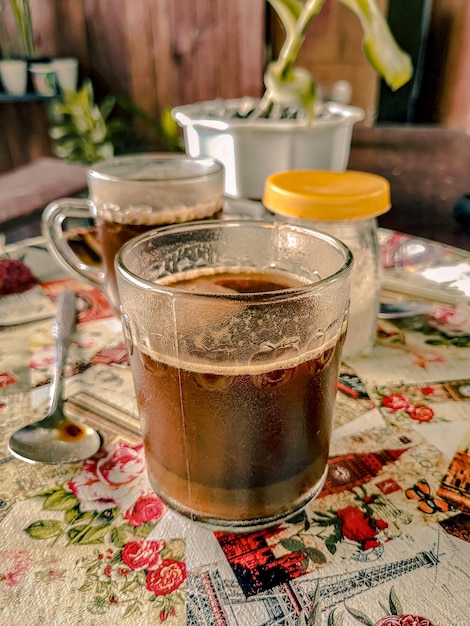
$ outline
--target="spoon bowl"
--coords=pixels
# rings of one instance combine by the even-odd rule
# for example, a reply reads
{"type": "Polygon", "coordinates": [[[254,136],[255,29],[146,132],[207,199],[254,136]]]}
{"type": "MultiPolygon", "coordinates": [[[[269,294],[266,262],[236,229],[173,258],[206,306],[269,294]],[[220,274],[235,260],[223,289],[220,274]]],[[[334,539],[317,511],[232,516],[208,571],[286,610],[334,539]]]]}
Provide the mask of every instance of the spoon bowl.
{"type": "Polygon", "coordinates": [[[55,347],[56,355],[51,384],[51,394],[49,410],[45,417],[14,432],[10,438],[8,447],[11,454],[17,458],[32,463],[49,463],[49,464],[78,462],[92,456],[102,445],[101,435],[91,427],[70,420],[63,412],[63,375],[67,354],[74,328],[76,318],[75,295],[72,291],[65,291],[59,295],[57,317],[55,325],[56,342],[55,347]]]}

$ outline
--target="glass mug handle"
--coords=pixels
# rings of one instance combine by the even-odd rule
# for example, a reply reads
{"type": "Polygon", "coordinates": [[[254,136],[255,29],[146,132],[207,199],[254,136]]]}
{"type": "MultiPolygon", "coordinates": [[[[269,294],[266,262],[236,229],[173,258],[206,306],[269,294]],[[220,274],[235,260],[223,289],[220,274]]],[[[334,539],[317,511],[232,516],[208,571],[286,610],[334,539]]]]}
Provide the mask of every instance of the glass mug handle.
{"type": "Polygon", "coordinates": [[[64,227],[68,218],[88,219],[92,218],[92,203],[89,199],[63,198],[49,204],[44,211],[42,217],[42,232],[48,242],[49,248],[56,261],[65,269],[80,279],[100,288],[104,287],[104,271],[99,267],[95,267],[86,263],[76,255],[69,244],[64,227]]]}

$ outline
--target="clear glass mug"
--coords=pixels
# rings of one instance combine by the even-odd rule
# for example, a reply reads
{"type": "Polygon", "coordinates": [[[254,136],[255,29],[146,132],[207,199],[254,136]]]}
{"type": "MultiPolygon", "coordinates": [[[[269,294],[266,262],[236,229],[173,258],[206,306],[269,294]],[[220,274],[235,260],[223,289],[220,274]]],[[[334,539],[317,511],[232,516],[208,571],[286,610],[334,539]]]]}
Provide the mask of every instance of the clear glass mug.
{"type": "Polygon", "coordinates": [[[210,158],[193,158],[183,155],[159,154],[141,154],[113,158],[92,166],[87,173],[89,199],[73,198],[62,198],[48,205],[42,215],[42,229],[54,257],[66,270],[82,280],[104,289],[114,310],[119,313],[119,304],[114,265],[114,257],[121,246],[128,240],[149,230],[165,225],[203,219],[213,219],[221,216],[224,199],[224,170],[220,163],[210,158]],[[91,218],[95,221],[102,262],[101,266],[92,265],[76,255],[70,244],[68,237],[70,223],[91,218]]]}
{"type": "Polygon", "coordinates": [[[346,246],[331,236],[287,223],[245,219],[202,222],[168,227],[141,236],[124,245],[115,258],[122,317],[140,416],[148,471],[153,488],[168,505],[191,519],[234,532],[264,527],[299,510],[319,492],[326,477],[332,419],[342,346],[347,324],[352,255],[346,246]]]}

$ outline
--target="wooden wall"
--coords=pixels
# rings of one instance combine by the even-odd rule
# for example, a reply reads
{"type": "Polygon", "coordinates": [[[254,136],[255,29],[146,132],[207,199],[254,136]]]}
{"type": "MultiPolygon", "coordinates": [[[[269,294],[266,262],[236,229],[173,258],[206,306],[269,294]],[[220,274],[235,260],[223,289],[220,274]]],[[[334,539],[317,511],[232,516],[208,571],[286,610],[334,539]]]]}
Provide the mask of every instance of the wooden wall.
{"type": "Polygon", "coordinates": [[[37,52],[43,54],[78,57],[84,73],[89,76],[105,91],[125,95],[149,113],[154,114],[166,106],[207,98],[236,96],[241,92],[259,94],[263,66],[264,12],[264,0],[239,0],[232,2],[219,0],[30,0],[33,11],[33,20],[37,38],[37,52]]]}
{"type": "MultiPolygon", "coordinates": [[[[157,120],[164,107],[218,97],[228,98],[243,95],[259,96],[261,92],[264,60],[265,0],[144,0],[30,0],[35,39],[35,47],[37,55],[74,56],[79,59],[81,77],[91,77],[98,97],[111,93],[125,97],[157,120]]],[[[46,105],[37,103],[0,103],[0,172],[29,161],[43,154],[50,154],[46,105]]]]}
{"type": "Polygon", "coordinates": [[[423,84],[418,103],[420,117],[424,122],[441,124],[446,127],[470,132],[470,39],[468,35],[470,28],[470,2],[466,0],[433,0],[433,6],[423,73],[423,84]]]}
{"type": "MultiPolygon", "coordinates": [[[[92,78],[98,98],[110,93],[123,96],[157,120],[164,107],[205,99],[260,94],[263,88],[262,76],[265,59],[265,40],[277,47],[283,39],[281,31],[265,27],[265,1],[260,0],[30,0],[37,53],[54,56],[74,56],[79,59],[81,77],[92,78]]],[[[465,35],[470,27],[470,2],[466,0],[434,0],[429,39],[423,78],[423,92],[419,104],[422,121],[468,130],[470,126],[470,44],[465,35]]],[[[327,85],[337,79],[345,78],[353,84],[353,103],[365,108],[367,116],[366,123],[373,123],[377,91],[377,79],[365,60],[360,45],[362,34],[356,17],[341,3],[327,0],[301,52],[299,62],[313,71],[318,81],[327,85]]],[[[48,131],[47,109],[44,103],[0,104],[0,173],[51,152],[48,131]]],[[[384,9],[388,0],[378,0],[384,9]]],[[[136,132],[145,132],[137,123],[136,132]]]]}

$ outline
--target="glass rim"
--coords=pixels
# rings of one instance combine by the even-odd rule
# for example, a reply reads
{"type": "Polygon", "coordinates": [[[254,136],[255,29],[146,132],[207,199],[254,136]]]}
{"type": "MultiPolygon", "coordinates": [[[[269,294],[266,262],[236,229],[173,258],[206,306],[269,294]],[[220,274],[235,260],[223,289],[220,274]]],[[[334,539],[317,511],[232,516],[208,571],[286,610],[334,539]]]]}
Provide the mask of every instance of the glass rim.
{"type": "Polygon", "coordinates": [[[97,163],[89,167],[87,173],[87,177],[91,180],[99,180],[120,183],[136,182],[147,183],[189,182],[194,181],[200,181],[206,178],[215,177],[224,173],[224,168],[223,164],[213,157],[207,156],[192,157],[186,154],[164,153],[141,153],[139,154],[130,154],[117,156],[97,163]],[[138,178],[133,175],[117,175],[114,171],[116,167],[127,163],[132,164],[138,163],[144,161],[149,161],[155,164],[167,164],[177,162],[181,163],[200,164],[207,168],[198,172],[188,172],[188,174],[181,176],[170,175],[159,177],[138,178]]]}
{"type": "Polygon", "coordinates": [[[305,295],[322,289],[326,284],[330,284],[349,274],[354,263],[352,252],[341,240],[329,234],[310,228],[281,222],[243,218],[241,219],[203,220],[170,225],[154,229],[137,236],[124,244],[117,253],[115,259],[115,266],[117,275],[121,275],[126,281],[147,290],[172,295],[188,295],[192,297],[255,303],[290,298],[294,296],[305,295]],[[146,279],[135,273],[124,264],[124,256],[133,249],[149,240],[171,234],[177,234],[191,230],[214,230],[224,228],[244,227],[267,228],[273,230],[290,230],[313,236],[326,242],[344,255],[344,261],[341,267],[331,274],[316,281],[277,290],[252,293],[215,293],[198,291],[165,285],[146,279]]]}

